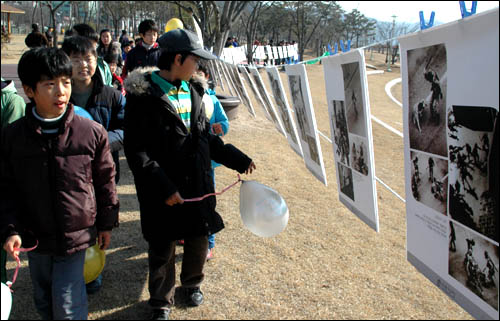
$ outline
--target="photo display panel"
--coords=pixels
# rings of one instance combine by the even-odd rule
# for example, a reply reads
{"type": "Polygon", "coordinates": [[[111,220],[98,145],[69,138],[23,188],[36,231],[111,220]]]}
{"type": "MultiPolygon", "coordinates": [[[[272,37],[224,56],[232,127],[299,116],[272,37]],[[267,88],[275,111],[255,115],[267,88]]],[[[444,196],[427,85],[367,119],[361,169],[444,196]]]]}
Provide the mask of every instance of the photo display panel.
{"type": "Polygon", "coordinates": [[[478,319],[499,319],[499,246],[498,242],[499,200],[499,123],[498,119],[499,101],[499,12],[497,8],[400,38],[402,83],[403,87],[405,166],[407,228],[407,258],[416,268],[474,317],[478,319]]]}
{"type": "Polygon", "coordinates": [[[266,116],[270,121],[274,123],[279,132],[286,137],[286,134],[280,119],[279,118],[274,105],[273,104],[269,94],[264,84],[259,72],[257,68],[253,67],[249,67],[250,72],[253,78],[262,99],[263,99],[264,105],[263,105],[266,111],[266,116]]]}
{"type": "Polygon", "coordinates": [[[306,70],[302,63],[297,65],[286,65],[285,70],[288,77],[290,90],[297,123],[297,129],[299,133],[299,139],[302,149],[306,166],[313,175],[324,184],[327,185],[326,175],[318,133],[315,115],[306,70]]]}
{"type": "Polygon", "coordinates": [[[244,86],[237,67],[236,65],[230,65],[229,67],[230,71],[233,75],[237,91],[240,93],[240,98],[242,98],[244,104],[246,105],[249,112],[253,117],[257,117],[256,116],[254,109],[247,92],[245,87],[244,86]]]}
{"type": "Polygon", "coordinates": [[[226,81],[227,86],[231,95],[239,97],[238,93],[234,91],[234,85],[232,84],[232,80],[229,76],[227,71],[227,67],[225,62],[221,61],[219,61],[221,72],[224,77],[226,81]]]}
{"type": "Polygon", "coordinates": [[[339,193],[339,200],[364,222],[378,232],[379,226],[375,173],[373,140],[371,124],[370,109],[364,52],[360,50],[354,50],[346,53],[335,55],[322,60],[325,78],[325,84],[330,122],[330,127],[334,156],[337,172],[337,181],[339,193]]]}
{"type": "Polygon", "coordinates": [[[303,152],[301,144],[299,140],[298,132],[293,118],[292,113],[287,100],[282,82],[279,73],[278,69],[275,67],[269,67],[271,68],[266,68],[266,70],[276,104],[276,108],[278,117],[278,121],[280,121],[283,126],[283,130],[286,132],[286,136],[291,147],[299,156],[303,157],[303,152]]]}

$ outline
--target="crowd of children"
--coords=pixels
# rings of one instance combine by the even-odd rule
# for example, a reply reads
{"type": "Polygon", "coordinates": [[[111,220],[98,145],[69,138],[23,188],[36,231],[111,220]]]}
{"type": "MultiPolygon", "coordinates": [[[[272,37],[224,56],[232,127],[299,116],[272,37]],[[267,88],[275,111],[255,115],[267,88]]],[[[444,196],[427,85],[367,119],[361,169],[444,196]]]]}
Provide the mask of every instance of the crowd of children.
{"type": "Polygon", "coordinates": [[[106,28],[98,35],[89,25],[79,24],[67,31],[61,49],[36,44],[21,56],[18,66],[19,79],[30,102],[26,106],[11,82],[2,79],[0,185],[0,229],[2,244],[2,282],[6,282],[5,267],[5,252],[16,260],[21,247],[36,247],[28,256],[35,306],[42,319],[88,319],[87,295],[97,292],[102,286],[102,276],[86,285],[83,274],[86,249],[97,243],[103,251],[110,245],[113,229],[118,226],[119,201],[116,189],[120,176],[119,152],[123,149],[134,178],[140,207],[142,233],[148,244],[149,282],[151,319],[168,319],[174,302],[175,278],[175,250],[177,241],[184,240],[184,252],[181,277],[181,290],[186,305],[197,306],[203,303],[203,294],[200,289],[205,261],[213,257],[213,235],[224,228],[222,219],[215,209],[215,197],[211,196],[199,202],[184,203],[185,199],[213,193],[215,186],[214,168],[220,163],[241,173],[252,173],[256,167],[253,161],[233,145],[225,144],[220,137],[227,133],[230,124],[212,88],[207,87],[208,69],[204,61],[216,58],[204,49],[194,32],[177,28],[158,38],[158,28],[153,20],[143,20],[139,26],[140,41],[130,40],[124,30],[118,42],[113,42],[111,32],[106,28]]]}

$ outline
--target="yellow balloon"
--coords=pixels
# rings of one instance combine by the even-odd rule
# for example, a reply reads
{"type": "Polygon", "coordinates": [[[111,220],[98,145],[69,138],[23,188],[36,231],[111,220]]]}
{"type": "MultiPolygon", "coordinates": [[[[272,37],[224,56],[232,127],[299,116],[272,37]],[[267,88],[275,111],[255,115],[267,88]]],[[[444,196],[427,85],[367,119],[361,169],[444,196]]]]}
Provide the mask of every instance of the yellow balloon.
{"type": "Polygon", "coordinates": [[[181,20],[177,18],[171,18],[167,23],[165,27],[165,32],[166,32],[179,28],[179,29],[183,29],[183,24],[181,20]]]}
{"type": "Polygon", "coordinates": [[[104,267],[105,263],[105,252],[99,248],[98,242],[95,245],[86,249],[84,267],[84,275],[85,283],[87,284],[95,280],[101,273],[104,267]]]}

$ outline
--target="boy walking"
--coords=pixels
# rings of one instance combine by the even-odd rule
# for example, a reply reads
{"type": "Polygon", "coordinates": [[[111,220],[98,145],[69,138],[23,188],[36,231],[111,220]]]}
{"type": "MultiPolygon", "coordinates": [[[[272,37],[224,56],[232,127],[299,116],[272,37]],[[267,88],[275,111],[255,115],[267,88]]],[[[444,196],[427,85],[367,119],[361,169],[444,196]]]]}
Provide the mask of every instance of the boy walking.
{"type": "Polygon", "coordinates": [[[4,128],[1,136],[0,155],[0,227],[5,251],[14,258],[18,257],[20,246],[31,247],[37,244],[37,248],[28,254],[30,272],[33,285],[35,305],[42,319],[87,319],[88,308],[83,271],[86,248],[95,244],[97,239],[101,249],[106,249],[110,243],[112,228],[118,226],[118,211],[119,207],[114,180],[115,171],[108,143],[106,130],[98,123],[75,115],[69,99],[71,94],[71,63],[69,58],[62,50],[54,48],[37,48],[27,52],[21,57],[18,67],[18,74],[26,94],[32,102],[26,106],[26,116],[4,128]]]}
{"type": "Polygon", "coordinates": [[[116,175],[115,180],[117,184],[120,178],[119,157],[119,152],[123,146],[123,127],[125,99],[121,92],[109,86],[104,85],[100,72],[96,72],[97,64],[97,53],[92,41],[85,37],[78,36],[74,36],[65,39],[63,43],[62,48],[69,57],[72,63],[72,78],[73,84],[71,96],[71,102],[75,105],[83,108],[90,113],[94,120],[103,126],[108,131],[110,148],[116,168],[116,175]]]}
{"type": "Polygon", "coordinates": [[[181,276],[181,290],[188,306],[197,306],[203,303],[203,296],[200,286],[204,278],[203,269],[206,260],[208,245],[207,236],[223,229],[224,225],[221,216],[215,211],[216,199],[212,196],[198,202],[184,202],[184,198],[193,198],[214,192],[211,170],[211,159],[239,172],[251,173],[256,167],[252,160],[232,145],[226,144],[217,136],[210,133],[210,126],[205,114],[203,103],[205,92],[201,86],[189,81],[196,71],[199,59],[214,59],[212,55],[203,49],[202,45],[194,33],[180,28],[164,34],[159,40],[162,51],[158,64],[159,70],[149,69],[139,69],[130,74],[125,83],[127,94],[124,139],[125,154],[134,176],[140,207],[142,233],[149,245],[148,255],[149,269],[149,304],[153,310],[153,319],[169,319],[170,307],[174,305],[175,282],[175,240],[185,239],[181,276]]]}
{"type": "Polygon", "coordinates": [[[148,19],[141,22],[139,25],[138,29],[141,39],[132,50],[128,52],[122,72],[122,78],[125,79],[130,72],[137,68],[151,66],[156,68],[161,51],[157,42],[156,41],[158,37],[158,28],[153,20],[148,19]]]}

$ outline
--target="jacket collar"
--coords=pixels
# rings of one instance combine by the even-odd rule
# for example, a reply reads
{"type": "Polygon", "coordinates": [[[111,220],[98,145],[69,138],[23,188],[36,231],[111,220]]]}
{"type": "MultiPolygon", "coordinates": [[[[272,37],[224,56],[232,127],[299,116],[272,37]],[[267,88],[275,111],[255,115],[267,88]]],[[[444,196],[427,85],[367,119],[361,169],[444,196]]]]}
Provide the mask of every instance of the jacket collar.
{"type": "MultiPolygon", "coordinates": [[[[27,104],[25,112],[26,116],[27,122],[28,127],[32,130],[38,135],[42,135],[42,129],[39,120],[34,116],[33,111],[35,104],[31,102],[27,104]]],[[[62,118],[60,124],[59,131],[58,135],[66,131],[74,117],[74,112],[73,103],[69,102],[66,109],[65,113],[62,118]]]]}

